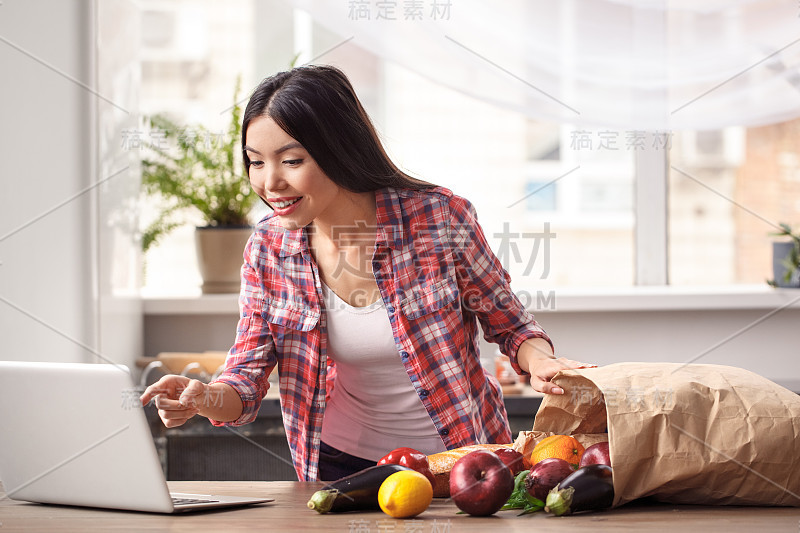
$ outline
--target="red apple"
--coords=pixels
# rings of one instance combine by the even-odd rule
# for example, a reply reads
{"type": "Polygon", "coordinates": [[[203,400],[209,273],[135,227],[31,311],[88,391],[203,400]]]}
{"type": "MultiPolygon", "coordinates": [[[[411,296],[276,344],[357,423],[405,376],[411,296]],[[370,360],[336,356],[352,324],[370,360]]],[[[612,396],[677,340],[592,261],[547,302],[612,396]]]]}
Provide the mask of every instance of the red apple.
{"type": "Polygon", "coordinates": [[[608,442],[599,442],[587,448],[580,460],[579,467],[583,467],[592,464],[603,464],[611,467],[611,462],[608,442]]]}
{"type": "Polygon", "coordinates": [[[457,507],[466,513],[475,516],[486,516],[496,513],[506,502],[514,489],[514,477],[509,469],[498,455],[488,450],[476,450],[460,458],[454,465],[450,473],[450,495],[457,507]]]}
{"type": "Polygon", "coordinates": [[[501,458],[501,459],[511,471],[513,475],[525,470],[524,463],[524,456],[519,452],[511,448],[499,448],[493,452],[501,458]]]}
{"type": "Polygon", "coordinates": [[[575,471],[571,464],[566,460],[558,458],[547,458],[536,463],[530,471],[525,480],[525,485],[529,494],[540,500],[545,501],[547,495],[552,488],[575,471]]]}

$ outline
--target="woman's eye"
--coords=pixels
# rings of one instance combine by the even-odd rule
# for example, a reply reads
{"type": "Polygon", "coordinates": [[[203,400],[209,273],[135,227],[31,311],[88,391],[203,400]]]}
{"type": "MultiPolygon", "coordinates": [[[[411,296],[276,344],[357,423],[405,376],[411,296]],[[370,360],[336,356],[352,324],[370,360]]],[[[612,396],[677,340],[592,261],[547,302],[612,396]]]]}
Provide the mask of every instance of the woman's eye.
{"type": "Polygon", "coordinates": [[[250,167],[258,168],[262,168],[263,166],[263,162],[261,161],[252,161],[251,159],[250,163],[250,167]]]}
{"type": "Polygon", "coordinates": [[[304,160],[300,159],[294,159],[290,160],[284,160],[283,163],[287,165],[292,166],[299,165],[304,160]]]}

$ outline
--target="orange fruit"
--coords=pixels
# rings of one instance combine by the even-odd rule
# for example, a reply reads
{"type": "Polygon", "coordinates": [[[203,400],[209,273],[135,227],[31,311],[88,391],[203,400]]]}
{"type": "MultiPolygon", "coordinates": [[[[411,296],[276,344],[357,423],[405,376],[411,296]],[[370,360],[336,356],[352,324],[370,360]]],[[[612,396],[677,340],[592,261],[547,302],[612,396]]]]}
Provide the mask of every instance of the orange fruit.
{"type": "Polygon", "coordinates": [[[395,472],[387,477],[380,486],[378,494],[378,502],[382,510],[388,515],[394,518],[408,518],[418,515],[427,509],[432,502],[433,494],[433,488],[427,477],[420,473],[413,470],[395,472]]]}
{"type": "Polygon", "coordinates": [[[530,457],[530,464],[534,465],[541,460],[549,458],[558,458],[566,460],[569,464],[578,465],[584,452],[584,447],[573,437],[565,435],[552,435],[540,441],[534,448],[530,457]]]}

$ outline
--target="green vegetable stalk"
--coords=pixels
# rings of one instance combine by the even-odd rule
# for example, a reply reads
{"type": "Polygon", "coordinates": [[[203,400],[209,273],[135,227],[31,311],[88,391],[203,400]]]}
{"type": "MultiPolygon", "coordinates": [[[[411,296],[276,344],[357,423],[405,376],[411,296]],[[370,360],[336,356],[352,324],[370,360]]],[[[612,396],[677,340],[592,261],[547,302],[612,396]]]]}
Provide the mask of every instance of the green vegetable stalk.
{"type": "Polygon", "coordinates": [[[526,470],[521,472],[515,477],[514,488],[508,500],[501,510],[522,509],[523,511],[520,515],[541,511],[545,507],[545,503],[529,494],[525,486],[525,480],[530,470],[526,470]]]}

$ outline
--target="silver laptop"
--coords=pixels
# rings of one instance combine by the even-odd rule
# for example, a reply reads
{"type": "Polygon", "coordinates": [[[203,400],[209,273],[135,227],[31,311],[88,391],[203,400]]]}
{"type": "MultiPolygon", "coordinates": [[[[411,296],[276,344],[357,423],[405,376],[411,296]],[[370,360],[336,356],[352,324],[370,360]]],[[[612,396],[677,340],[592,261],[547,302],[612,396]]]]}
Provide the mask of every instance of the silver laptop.
{"type": "Polygon", "coordinates": [[[140,391],[135,388],[127,367],[107,364],[46,363],[0,361],[0,479],[8,498],[33,502],[169,513],[270,502],[272,498],[251,498],[188,494],[170,494],[147,421],[138,399],[140,391]]]}

